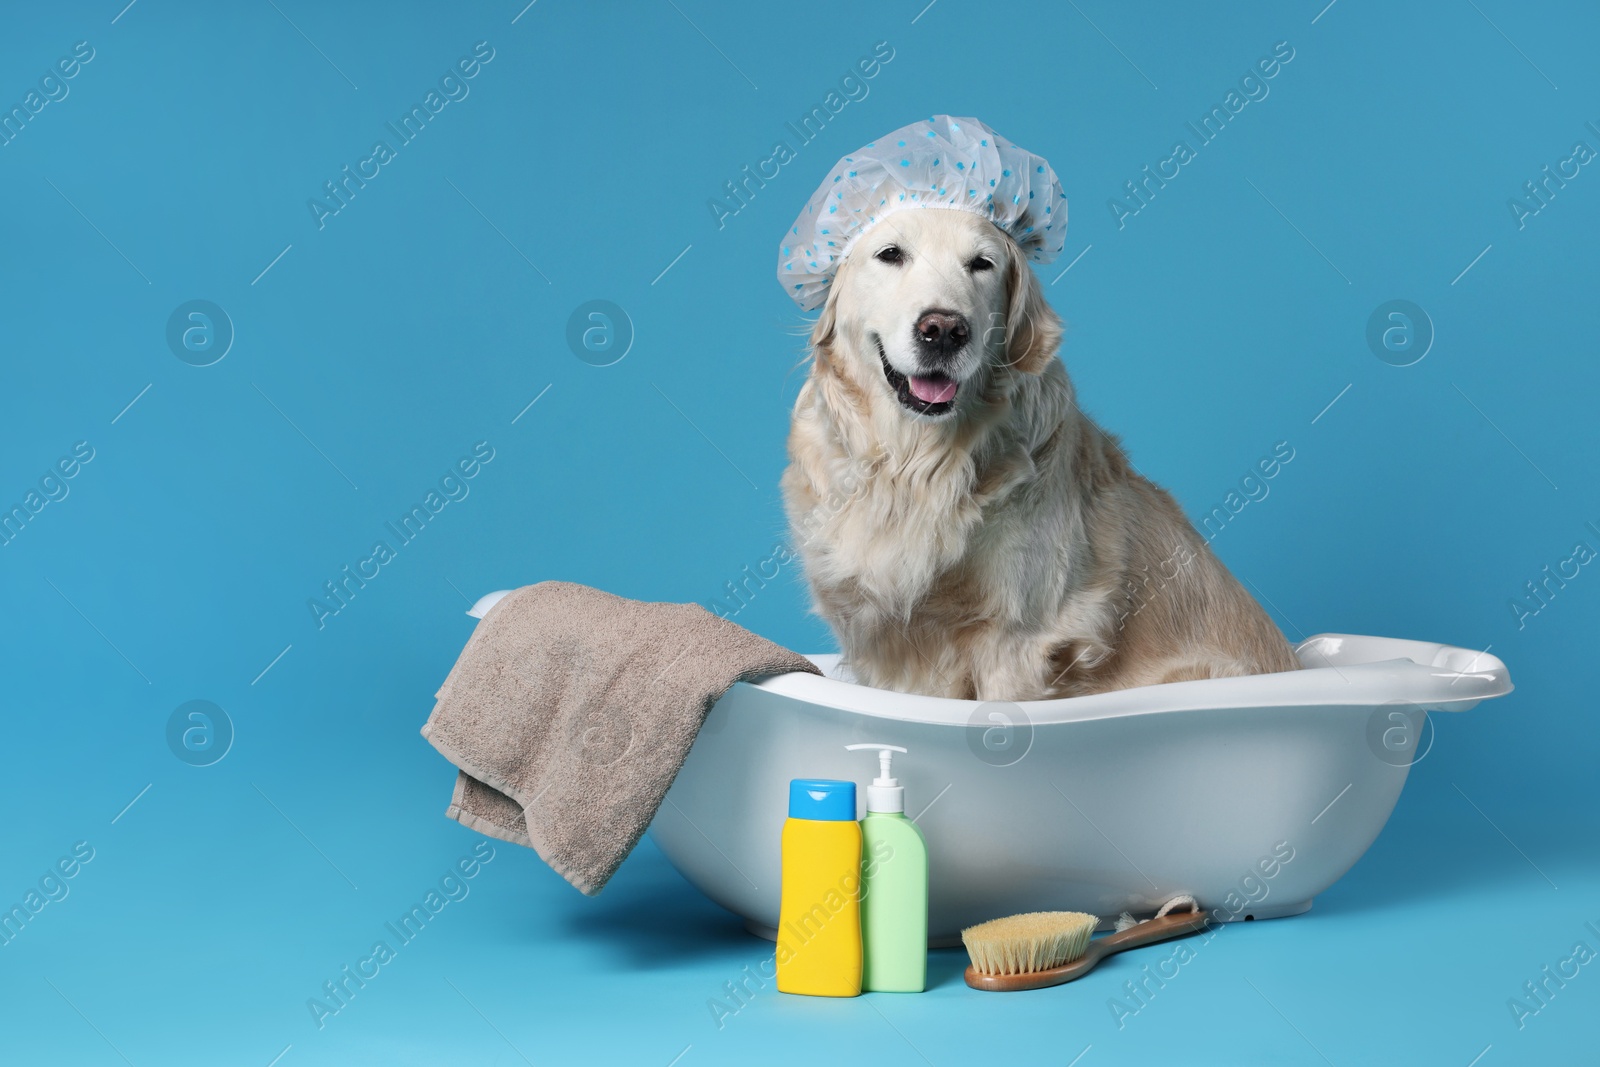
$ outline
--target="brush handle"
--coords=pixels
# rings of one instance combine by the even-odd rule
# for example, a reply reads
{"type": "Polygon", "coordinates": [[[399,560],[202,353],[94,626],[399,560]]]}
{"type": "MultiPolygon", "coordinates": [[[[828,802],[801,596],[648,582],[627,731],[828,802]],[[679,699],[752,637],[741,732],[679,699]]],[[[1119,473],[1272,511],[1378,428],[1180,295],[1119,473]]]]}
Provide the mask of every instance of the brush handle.
{"type": "Polygon", "coordinates": [[[1206,912],[1186,912],[1172,914],[1142,922],[1122,932],[1092,941],[1083,956],[1057,967],[1029,973],[996,975],[977,972],[970,964],[964,973],[966,982],[971,988],[989,991],[1011,991],[1041,988],[1061,984],[1082,977],[1107,957],[1122,951],[1187,935],[1205,928],[1209,920],[1206,912]]]}

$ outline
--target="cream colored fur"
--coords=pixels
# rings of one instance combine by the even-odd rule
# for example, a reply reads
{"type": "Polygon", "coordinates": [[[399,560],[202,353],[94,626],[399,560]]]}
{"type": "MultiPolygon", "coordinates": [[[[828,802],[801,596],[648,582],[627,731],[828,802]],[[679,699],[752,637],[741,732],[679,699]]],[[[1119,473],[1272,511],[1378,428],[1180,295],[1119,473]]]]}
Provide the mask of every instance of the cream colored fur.
{"type": "Polygon", "coordinates": [[[834,629],[847,662],[865,685],[902,691],[980,700],[1032,700],[1179,680],[1292,670],[1299,665],[1282,634],[1209,549],[1170,496],[1133,470],[1117,442],[1082,413],[1057,350],[1062,328],[1016,242],[984,219],[963,211],[922,209],[896,212],[862,235],[842,264],[811,337],[812,363],[794,410],[783,489],[789,517],[817,610],[834,629]],[[952,412],[936,418],[914,413],[895,399],[877,350],[902,374],[919,370],[913,323],[930,307],[960,312],[972,322],[973,339],[949,373],[961,382],[952,412]],[[877,258],[892,243],[905,258],[897,266],[877,258]],[[992,269],[969,269],[981,257],[992,269]]]}

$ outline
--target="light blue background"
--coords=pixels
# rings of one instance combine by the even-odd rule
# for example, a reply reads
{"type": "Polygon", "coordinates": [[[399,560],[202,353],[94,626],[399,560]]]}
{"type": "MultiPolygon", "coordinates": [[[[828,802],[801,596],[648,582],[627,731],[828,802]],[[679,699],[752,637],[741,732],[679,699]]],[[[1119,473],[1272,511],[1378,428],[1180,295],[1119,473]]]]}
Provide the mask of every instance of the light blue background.
{"type": "MultiPolygon", "coordinates": [[[[7,1063],[255,1064],[768,1063],[1482,1063],[1592,1062],[1600,1032],[1600,969],[1588,965],[1519,1030],[1506,1003],[1600,924],[1593,665],[1600,581],[1587,567],[1520,629],[1508,602],[1582,540],[1600,549],[1595,273],[1600,171],[1590,164],[1520,230],[1506,202],[1581,139],[1600,149],[1600,16],[1591,5],[1468,0],[1391,9],[1351,0],[1229,6],[935,2],[727,6],[698,1],[320,7],[297,0],[218,5],[113,0],[8,10],[0,38],[0,100],[9,110],[80,39],[96,56],[0,155],[0,503],[12,504],[81,439],[96,455],[0,554],[5,679],[0,904],[16,901],[78,840],[96,855],[0,955],[0,1057],[7,1063]],[[1354,631],[1489,647],[1512,666],[1515,695],[1436,722],[1438,738],[1371,853],[1302,918],[1229,927],[1121,1030],[1107,1009],[1137,957],[1050,993],[988,998],[961,984],[959,951],[935,955],[929,994],[823,1002],[762,992],[719,1030],[706,1003],[765,948],[686,884],[647,840],[599,899],[583,899],[528,852],[509,846],[323,1030],[304,1005],[480,839],[442,816],[454,772],[416,732],[470,627],[466,597],[552,577],[639,598],[707,602],[785,536],[778,494],[802,319],[771,276],[779,236],[832,162],[872,137],[933,112],[976,116],[1053,162],[1073,206],[1066,256],[1040,273],[1070,328],[1063,352],[1084,404],[1198,518],[1281,440],[1296,457],[1214,542],[1220,556],[1261,591],[1287,633],[1354,631]],[[1105,204],[1284,39],[1296,55],[1227,129],[1121,230],[1105,204]],[[496,458],[322,630],[305,603],[483,440],[496,458]],[[320,231],[306,204],[481,39],[495,59],[320,231]],[[881,40],[895,56],[795,159],[719,230],[707,204],[881,40]],[[221,304],[238,334],[226,359],[201,369],[178,360],[163,339],[169,314],[191,298],[221,304]],[[617,302],[637,333],[626,359],[603,369],[578,360],[564,339],[569,314],[592,298],[617,302]],[[1367,349],[1367,316],[1395,297],[1422,305],[1438,334],[1422,362],[1398,369],[1367,349]],[[225,707],[237,736],[223,761],[195,769],[167,749],[166,719],[191,698],[225,707]]],[[[791,648],[832,648],[792,572],[761,591],[738,621],[791,648]]]]}

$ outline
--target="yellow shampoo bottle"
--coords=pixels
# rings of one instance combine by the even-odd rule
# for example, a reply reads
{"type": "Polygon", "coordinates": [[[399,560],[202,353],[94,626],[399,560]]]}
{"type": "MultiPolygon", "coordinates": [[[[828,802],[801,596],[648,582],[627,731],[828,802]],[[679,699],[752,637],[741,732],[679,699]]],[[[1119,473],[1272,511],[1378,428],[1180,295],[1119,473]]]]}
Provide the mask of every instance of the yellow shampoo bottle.
{"type": "Polygon", "coordinates": [[[859,995],[862,987],[863,949],[860,915],[861,830],[856,818],[855,782],[823,779],[794,779],[790,787],[789,815],[782,830],[782,885],[776,956],[778,990],[789,993],[842,997],[859,995]]]}

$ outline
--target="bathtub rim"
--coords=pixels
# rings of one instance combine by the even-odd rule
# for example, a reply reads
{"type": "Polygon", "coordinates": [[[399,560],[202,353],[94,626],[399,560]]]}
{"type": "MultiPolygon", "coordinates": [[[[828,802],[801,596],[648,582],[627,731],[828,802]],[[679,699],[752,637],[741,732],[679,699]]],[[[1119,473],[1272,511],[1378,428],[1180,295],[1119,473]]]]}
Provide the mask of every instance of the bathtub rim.
{"type": "MultiPolygon", "coordinates": [[[[1024,721],[1034,726],[1132,716],[1221,709],[1276,708],[1413,706],[1426,711],[1463,711],[1513,690],[1507,667],[1498,657],[1469,649],[1411,640],[1328,633],[1311,636],[1295,648],[1302,663],[1324,662],[1326,666],[1306,666],[1297,671],[1241,677],[1174,682],[1093,695],[1041,701],[980,701],[917,695],[876,689],[838,678],[793,672],[740,683],[780,697],[874,717],[932,725],[970,726],[986,704],[1019,708],[1024,721]]],[[[838,668],[838,654],[813,654],[806,657],[825,671],[838,668]]]]}
{"type": "MultiPolygon", "coordinates": [[[[967,726],[981,722],[976,711],[986,703],[1017,707],[1028,724],[1040,725],[1152,714],[1239,708],[1273,708],[1290,711],[1302,708],[1408,706],[1426,711],[1468,711],[1483,700],[1503,696],[1514,691],[1507,666],[1487,651],[1407,639],[1319,632],[1294,647],[1303,669],[1266,675],[1186,681],[1048,701],[984,702],[899,693],[805,672],[793,672],[736,683],[795,700],[876,717],[936,725],[967,726]]],[[[497,590],[478,599],[465,614],[481,620],[510,590],[497,590]]],[[[839,654],[812,654],[805,657],[825,670],[838,665],[839,654]]]]}

